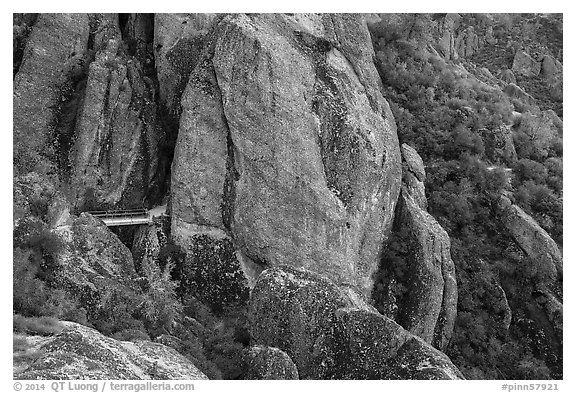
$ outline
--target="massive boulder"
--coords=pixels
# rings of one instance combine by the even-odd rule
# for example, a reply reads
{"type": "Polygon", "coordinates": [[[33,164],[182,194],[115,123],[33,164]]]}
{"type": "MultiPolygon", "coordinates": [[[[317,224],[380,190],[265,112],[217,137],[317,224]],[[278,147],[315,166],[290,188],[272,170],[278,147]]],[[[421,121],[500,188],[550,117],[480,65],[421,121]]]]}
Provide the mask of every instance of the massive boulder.
{"type": "Polygon", "coordinates": [[[65,379],[70,380],[167,380],[180,379],[185,380],[208,379],[200,370],[186,358],[170,348],[160,344],[147,341],[121,342],[105,336],[93,329],[71,322],[63,322],[64,328],[62,332],[48,340],[43,340],[43,344],[38,349],[40,355],[26,369],[14,376],[15,379],[23,380],[32,379],[55,380],[65,379]]]}
{"type": "Polygon", "coordinates": [[[238,251],[236,257],[248,278],[253,280],[264,267],[282,264],[292,264],[320,272],[340,283],[349,283],[368,293],[372,287],[371,275],[377,268],[379,251],[390,230],[400,182],[400,156],[392,114],[379,89],[379,80],[372,58],[374,54],[367,28],[360,17],[353,15],[240,15],[227,15],[216,22],[207,36],[207,47],[191,75],[182,99],[182,113],[172,172],[171,190],[172,236],[186,250],[194,249],[198,236],[208,236],[218,242],[231,242],[238,251]]]}
{"type": "Polygon", "coordinates": [[[66,88],[75,70],[80,67],[87,50],[89,33],[89,19],[87,14],[39,14],[26,43],[22,58],[22,62],[14,79],[13,90],[13,114],[14,160],[17,170],[25,172],[34,170],[44,173],[53,172],[57,167],[60,147],[55,139],[55,129],[66,88]]]}
{"type": "Polygon", "coordinates": [[[87,311],[89,319],[98,319],[103,315],[109,317],[114,307],[121,303],[128,307],[136,307],[142,300],[142,295],[137,283],[138,276],[135,271],[130,250],[106,226],[101,220],[84,213],[73,219],[70,225],[66,225],[55,228],[53,232],[62,239],[65,248],[53,259],[48,280],[53,288],[63,289],[87,311]]]}
{"type": "Polygon", "coordinates": [[[295,363],[301,379],[413,379],[418,378],[461,379],[462,375],[444,354],[417,338],[390,319],[379,314],[362,300],[362,296],[349,289],[342,289],[326,278],[308,271],[287,266],[269,268],[261,274],[251,295],[249,312],[252,337],[257,344],[276,347],[286,352],[295,363]]]}
{"type": "Polygon", "coordinates": [[[243,379],[252,380],[298,380],[298,371],[295,365],[287,354],[283,351],[277,348],[261,346],[255,346],[247,349],[244,358],[246,365],[246,371],[243,375],[243,379]]]}
{"type": "Polygon", "coordinates": [[[95,17],[96,29],[94,46],[97,51],[94,60],[89,66],[84,95],[80,105],[75,127],[71,132],[75,141],[70,152],[72,184],[76,192],[76,207],[85,210],[96,210],[104,206],[141,207],[151,192],[159,187],[158,183],[162,181],[159,171],[159,146],[162,134],[162,130],[156,120],[155,88],[152,80],[144,74],[142,64],[122,49],[118,17],[111,14],[103,14],[95,17]]]}
{"type": "Polygon", "coordinates": [[[498,204],[500,219],[519,247],[523,250],[533,263],[531,269],[533,274],[543,283],[550,283],[556,280],[562,273],[562,254],[557,245],[544,229],[539,226],[535,220],[518,206],[513,204],[507,197],[502,196],[498,204]]]}
{"type": "Polygon", "coordinates": [[[555,78],[558,74],[562,74],[563,70],[563,66],[561,62],[549,55],[544,55],[541,61],[541,65],[540,74],[546,78],[555,78]]]}

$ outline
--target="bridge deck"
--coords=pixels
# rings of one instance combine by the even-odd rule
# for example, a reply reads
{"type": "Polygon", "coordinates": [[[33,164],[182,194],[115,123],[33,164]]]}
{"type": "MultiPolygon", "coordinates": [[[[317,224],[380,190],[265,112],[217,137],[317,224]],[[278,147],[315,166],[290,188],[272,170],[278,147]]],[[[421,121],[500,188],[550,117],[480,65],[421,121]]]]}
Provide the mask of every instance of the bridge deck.
{"type": "Polygon", "coordinates": [[[152,223],[152,217],[98,217],[108,226],[114,226],[135,225],[139,225],[152,223]]]}
{"type": "Polygon", "coordinates": [[[152,218],[146,209],[137,209],[135,210],[102,211],[95,211],[87,212],[91,215],[100,219],[108,226],[140,225],[147,224],[152,222],[152,218]]]}

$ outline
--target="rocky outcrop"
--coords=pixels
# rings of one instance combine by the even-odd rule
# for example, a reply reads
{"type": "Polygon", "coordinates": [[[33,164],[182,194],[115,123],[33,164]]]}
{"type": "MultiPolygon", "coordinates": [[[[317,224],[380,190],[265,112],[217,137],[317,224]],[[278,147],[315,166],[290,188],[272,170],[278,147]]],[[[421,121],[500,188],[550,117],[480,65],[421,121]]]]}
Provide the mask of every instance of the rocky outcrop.
{"type": "Polygon", "coordinates": [[[481,43],[479,38],[475,31],[473,26],[469,26],[469,27],[459,33],[455,41],[455,49],[458,54],[460,58],[466,58],[471,56],[475,53],[481,49],[481,43]]]}
{"type": "Polygon", "coordinates": [[[243,379],[252,380],[298,380],[298,371],[295,365],[287,354],[283,351],[277,348],[258,346],[254,346],[247,350],[244,357],[246,364],[246,371],[243,376],[243,379]]]}
{"type": "Polygon", "coordinates": [[[189,76],[200,57],[201,52],[205,44],[205,37],[216,16],[215,14],[176,14],[156,13],[154,17],[154,51],[156,68],[158,77],[160,102],[166,107],[169,113],[177,116],[180,112],[180,99],[188,81],[189,76]]]}
{"type": "Polygon", "coordinates": [[[534,77],[539,75],[541,66],[540,62],[534,59],[527,53],[523,51],[518,51],[515,55],[513,60],[512,71],[518,75],[522,75],[528,77],[534,77]]]}
{"type": "Polygon", "coordinates": [[[558,141],[563,132],[563,123],[552,110],[534,113],[524,113],[516,132],[523,132],[528,138],[534,155],[540,159],[545,159],[549,155],[554,143],[558,141]]]}
{"type": "Polygon", "coordinates": [[[508,198],[502,196],[498,204],[501,221],[519,246],[523,250],[533,263],[532,270],[541,283],[549,283],[555,281],[558,277],[562,275],[562,254],[557,245],[544,229],[539,226],[533,218],[516,205],[512,204],[508,198]]]}
{"type": "Polygon", "coordinates": [[[563,70],[563,64],[551,56],[545,54],[541,61],[541,65],[540,74],[546,78],[555,78],[558,74],[562,74],[563,70]]]}
{"type": "Polygon", "coordinates": [[[536,101],[533,96],[529,94],[520,87],[514,83],[509,83],[503,90],[504,93],[510,97],[518,99],[523,101],[529,105],[535,105],[536,101]]]}
{"type": "Polygon", "coordinates": [[[87,50],[89,31],[89,22],[87,14],[40,14],[37,19],[27,41],[22,57],[22,62],[14,79],[13,94],[13,116],[14,160],[17,170],[24,172],[35,170],[41,173],[53,171],[57,167],[59,148],[54,133],[66,86],[72,77],[74,70],[81,66],[87,50]]]}
{"type": "Polygon", "coordinates": [[[87,214],[83,213],[72,221],[71,225],[60,226],[52,231],[64,241],[64,249],[54,259],[48,279],[52,287],[65,290],[71,298],[77,300],[81,306],[87,310],[89,319],[101,317],[101,313],[108,314],[117,303],[137,306],[142,299],[140,290],[136,284],[137,276],[130,251],[101,221],[87,214]]]}
{"type": "Polygon", "coordinates": [[[277,347],[287,353],[296,365],[301,379],[409,379],[422,378],[461,379],[462,375],[446,356],[414,336],[393,321],[379,314],[370,306],[363,302],[358,295],[354,296],[338,287],[328,279],[307,270],[285,266],[268,269],[261,274],[251,295],[250,306],[250,323],[252,336],[257,344],[277,347]]]}
{"type": "Polygon", "coordinates": [[[41,355],[30,364],[27,369],[14,376],[15,379],[24,380],[33,379],[56,380],[64,379],[71,380],[110,380],[166,380],[181,379],[185,380],[208,379],[193,363],[172,349],[163,345],[146,341],[124,342],[107,337],[95,330],[72,322],[63,322],[65,327],[62,332],[41,345],[39,349],[41,355]]]}
{"type": "Polygon", "coordinates": [[[393,234],[388,244],[402,261],[402,266],[396,266],[397,262],[388,258],[386,253],[382,260],[380,275],[384,277],[380,283],[383,287],[376,290],[373,295],[377,302],[377,309],[388,310],[385,314],[393,318],[406,329],[436,347],[445,350],[451,337],[456,316],[457,288],[454,266],[450,253],[450,240],[448,234],[426,210],[427,205],[424,186],[425,172],[422,159],[410,145],[402,144],[403,169],[403,185],[396,211],[393,234]],[[402,294],[396,295],[397,288],[402,288],[402,294]]]}
{"type": "Polygon", "coordinates": [[[425,193],[425,188],[424,183],[426,175],[423,160],[414,148],[404,143],[401,145],[403,172],[403,176],[402,181],[407,190],[407,192],[414,200],[421,209],[426,210],[428,205],[425,193]]]}
{"type": "Polygon", "coordinates": [[[379,90],[378,76],[372,60],[373,52],[368,31],[362,19],[353,15],[228,15],[217,22],[209,36],[208,48],[192,73],[182,99],[182,114],[172,173],[172,234],[177,243],[188,249],[195,248],[194,241],[200,234],[222,241],[230,241],[239,252],[236,257],[252,280],[263,267],[285,264],[293,264],[321,272],[335,280],[352,284],[367,292],[372,288],[371,276],[377,266],[377,256],[392,224],[393,212],[399,190],[400,164],[398,144],[392,115],[379,90]]]}
{"type": "Polygon", "coordinates": [[[455,46],[455,39],[454,32],[459,24],[461,17],[459,14],[446,14],[446,15],[439,24],[439,36],[438,45],[439,53],[447,60],[454,59],[458,59],[458,52],[455,46]]]}
{"type": "Polygon", "coordinates": [[[94,61],[90,64],[86,84],[86,90],[78,114],[77,124],[74,131],[75,139],[70,155],[73,170],[72,177],[72,184],[77,194],[77,207],[83,210],[96,210],[105,207],[141,207],[151,192],[159,186],[161,174],[158,173],[159,147],[162,131],[156,120],[155,88],[152,80],[145,75],[141,63],[130,56],[121,49],[121,40],[117,17],[110,14],[103,14],[96,17],[97,28],[94,45],[98,50],[94,61]]]}

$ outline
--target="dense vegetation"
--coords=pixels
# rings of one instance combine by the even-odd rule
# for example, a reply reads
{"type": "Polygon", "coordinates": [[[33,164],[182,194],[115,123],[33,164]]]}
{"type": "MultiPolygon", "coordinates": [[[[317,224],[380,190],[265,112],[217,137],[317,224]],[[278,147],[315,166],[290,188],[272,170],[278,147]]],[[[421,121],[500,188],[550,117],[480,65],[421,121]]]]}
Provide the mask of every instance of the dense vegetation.
{"type": "MultiPolygon", "coordinates": [[[[427,15],[406,15],[388,19],[371,27],[378,69],[397,124],[400,142],[414,146],[424,159],[427,173],[426,186],[429,211],[448,232],[452,241],[452,254],[456,267],[459,290],[458,314],[454,334],[447,353],[468,379],[489,379],[560,378],[562,373],[561,352],[561,338],[551,340],[551,328],[536,315],[541,312],[534,307],[535,275],[524,268],[526,258],[506,233],[496,217],[495,205],[500,195],[505,194],[529,213],[562,245],[562,136],[540,149],[529,112],[537,110],[519,102],[513,102],[496,86],[480,82],[462,69],[467,63],[448,62],[426,49],[434,42],[434,18],[427,15]],[[486,130],[511,130],[518,158],[493,155],[486,136],[486,130]],[[498,295],[503,287],[513,313],[509,330],[502,321],[504,312],[498,295]],[[514,121],[511,116],[513,110],[522,110],[526,116],[514,121]],[[505,168],[512,167],[511,175],[505,168]]],[[[400,276],[405,268],[401,255],[405,246],[399,237],[392,240],[384,257],[400,276]]],[[[401,297],[405,288],[399,283],[396,293],[401,297]]]]}

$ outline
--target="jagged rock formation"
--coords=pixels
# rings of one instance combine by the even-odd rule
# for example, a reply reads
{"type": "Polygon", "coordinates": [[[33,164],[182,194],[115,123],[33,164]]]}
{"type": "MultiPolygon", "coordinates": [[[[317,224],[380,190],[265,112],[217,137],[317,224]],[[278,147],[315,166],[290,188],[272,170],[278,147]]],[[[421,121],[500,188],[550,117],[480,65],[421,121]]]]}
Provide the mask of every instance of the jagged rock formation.
{"type": "Polygon", "coordinates": [[[359,17],[351,15],[228,15],[214,25],[203,56],[192,73],[182,100],[182,114],[172,173],[172,236],[185,248],[193,247],[198,236],[208,236],[217,243],[230,242],[242,252],[237,257],[249,277],[254,277],[262,267],[281,264],[293,264],[321,272],[339,282],[347,282],[369,292],[378,253],[391,225],[400,174],[398,147],[391,113],[378,88],[378,76],[372,62],[373,52],[366,27],[359,17]]]}
{"type": "Polygon", "coordinates": [[[550,282],[556,280],[562,273],[562,255],[558,247],[554,241],[536,222],[532,217],[527,214],[519,207],[511,203],[509,199],[503,196],[500,200],[498,206],[500,210],[501,219],[504,225],[513,237],[522,250],[527,254],[534,264],[533,266],[534,272],[542,282],[550,282]]]}
{"type": "Polygon", "coordinates": [[[512,71],[518,74],[523,75],[528,77],[532,77],[536,76],[540,74],[541,63],[531,57],[530,55],[523,51],[519,51],[515,54],[512,66],[512,71]]]}
{"type": "Polygon", "coordinates": [[[42,354],[26,369],[13,377],[20,380],[34,379],[55,380],[65,379],[70,380],[80,380],[89,379],[100,380],[104,379],[125,380],[167,380],[176,379],[191,380],[208,378],[198,368],[187,359],[172,349],[163,345],[146,341],[124,342],[115,340],[105,336],[93,329],[71,322],[62,322],[65,327],[63,331],[46,342],[38,348],[42,354]]]}
{"type": "Polygon", "coordinates": [[[277,348],[261,346],[254,346],[247,350],[245,356],[245,361],[247,370],[243,376],[243,379],[252,380],[250,379],[261,380],[298,380],[298,371],[295,365],[287,354],[283,351],[277,348]]]}
{"type": "Polygon", "coordinates": [[[397,271],[387,259],[383,260],[381,268],[384,272],[386,291],[391,291],[377,307],[391,311],[388,315],[396,319],[404,328],[440,349],[445,349],[451,337],[456,315],[457,290],[454,266],[450,253],[450,240],[446,232],[426,210],[427,205],[424,187],[425,171],[422,159],[410,145],[402,144],[402,152],[404,171],[402,189],[396,211],[393,236],[390,241],[395,246],[403,244],[399,252],[404,260],[405,270],[403,277],[397,276],[397,271]],[[405,294],[398,298],[392,294],[393,288],[398,282],[406,288],[405,294]]]}
{"type": "Polygon", "coordinates": [[[167,14],[162,13],[154,15],[154,51],[158,76],[160,101],[172,115],[180,115],[180,99],[188,81],[189,76],[200,58],[201,52],[205,44],[205,36],[214,20],[216,15],[212,14],[167,14]]]}
{"type": "Polygon", "coordinates": [[[94,37],[95,60],[90,63],[87,77],[85,94],[79,109],[77,123],[74,133],[75,141],[70,154],[70,162],[72,166],[72,183],[77,193],[77,206],[94,209],[98,206],[116,206],[120,204],[130,207],[139,207],[149,194],[150,190],[158,187],[158,165],[159,155],[158,151],[162,130],[157,123],[157,117],[155,100],[156,88],[152,79],[146,75],[142,64],[127,54],[125,50],[120,48],[122,43],[118,17],[110,14],[103,14],[93,17],[96,30],[94,37]]]}
{"type": "Polygon", "coordinates": [[[555,78],[558,74],[562,74],[563,70],[562,64],[556,59],[548,55],[544,55],[541,61],[541,65],[540,72],[545,78],[555,78]]]}
{"type": "Polygon", "coordinates": [[[390,319],[379,314],[356,296],[350,296],[349,292],[341,289],[329,280],[306,270],[285,266],[268,269],[261,274],[251,295],[250,309],[252,336],[257,344],[277,347],[286,352],[296,365],[301,379],[461,379],[462,375],[445,355],[411,334],[390,319]]]}
{"type": "Polygon", "coordinates": [[[53,172],[57,165],[60,146],[54,143],[54,132],[62,102],[65,85],[71,76],[81,65],[88,48],[89,28],[89,20],[87,14],[40,14],[29,36],[23,53],[22,62],[14,79],[13,95],[14,143],[14,157],[17,168],[23,171],[35,170],[41,173],[53,172]]]}
{"type": "Polygon", "coordinates": [[[49,281],[54,288],[64,289],[71,298],[77,300],[88,313],[89,318],[96,318],[102,313],[109,312],[116,302],[137,305],[141,296],[140,290],[136,285],[137,276],[130,251],[101,221],[87,214],[83,213],[68,225],[58,227],[52,231],[61,238],[64,243],[64,250],[55,257],[50,273],[49,281]]]}

